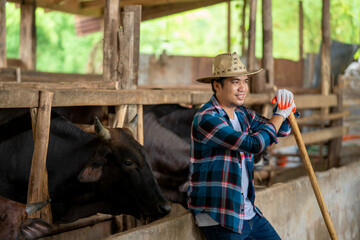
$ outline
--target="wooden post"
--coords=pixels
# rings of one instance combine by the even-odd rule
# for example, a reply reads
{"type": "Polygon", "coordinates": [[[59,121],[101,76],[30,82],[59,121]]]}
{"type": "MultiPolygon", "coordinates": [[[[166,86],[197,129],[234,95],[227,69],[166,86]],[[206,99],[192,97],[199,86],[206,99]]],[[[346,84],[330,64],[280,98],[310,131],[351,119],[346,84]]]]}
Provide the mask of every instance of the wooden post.
{"type": "Polygon", "coordinates": [[[273,88],[274,84],[274,70],[273,47],[272,24],[272,0],[262,0],[262,12],[263,34],[263,54],[262,63],[263,67],[266,72],[266,82],[269,86],[269,88],[273,88]]]}
{"type": "Polygon", "coordinates": [[[36,39],[35,16],[35,10],[36,8],[34,0],[24,0],[21,5],[20,40],[20,49],[19,51],[20,59],[26,67],[26,69],[31,70],[36,70],[36,39]]]}
{"type": "Polygon", "coordinates": [[[119,0],[106,0],[105,6],[104,19],[104,33],[103,56],[103,75],[104,81],[116,81],[117,77],[118,55],[117,56],[118,43],[117,39],[119,24],[119,0]]]}
{"type": "Polygon", "coordinates": [[[140,28],[141,22],[142,10],[141,5],[128,5],[124,6],[124,11],[127,12],[133,12],[134,14],[134,18],[133,35],[134,33],[133,42],[134,40],[133,47],[133,85],[136,86],[138,85],[138,78],[139,62],[140,52],[139,54],[140,34],[140,28]]]}
{"type": "Polygon", "coordinates": [[[303,8],[303,4],[302,0],[300,0],[299,3],[299,59],[302,60],[303,58],[303,35],[304,25],[303,8]]]}
{"type": "Polygon", "coordinates": [[[241,40],[242,38],[241,45],[241,54],[243,57],[246,53],[246,47],[245,43],[246,41],[245,28],[246,10],[246,6],[248,1],[246,0],[244,0],[243,3],[242,12],[241,29],[241,40]]]}
{"type": "MultiPolygon", "coordinates": [[[[53,93],[48,91],[40,91],[40,99],[36,122],[34,142],[34,151],[33,155],[31,168],[30,173],[28,191],[28,197],[27,202],[30,203],[47,200],[49,199],[49,193],[47,181],[46,161],[49,137],[50,127],[51,110],[53,95],[53,93]]],[[[48,205],[39,213],[35,213],[33,217],[40,217],[51,223],[52,219],[50,205],[48,205]]]]}
{"type": "Polygon", "coordinates": [[[321,93],[324,95],[329,95],[330,91],[330,76],[331,70],[330,47],[331,43],[330,34],[330,0],[323,0],[322,17],[322,35],[321,56],[321,93]]]}
{"type": "MultiPolygon", "coordinates": [[[[140,35],[141,13],[141,5],[134,5],[132,6],[125,6],[124,9],[122,21],[122,27],[119,32],[119,40],[120,44],[119,53],[119,63],[118,67],[119,71],[119,89],[136,89],[138,81],[139,57],[139,41],[140,35]]],[[[123,120],[127,121],[131,120],[136,115],[137,111],[137,105],[131,105],[126,108],[122,106],[117,107],[117,112],[115,122],[116,127],[121,127],[122,122],[122,115],[126,113],[126,109],[127,109],[127,114],[125,119],[123,120]]]]}
{"type": "MultiPolygon", "coordinates": [[[[342,145],[342,137],[341,137],[330,140],[328,148],[328,166],[329,168],[338,167],[340,166],[340,153],[342,145]]],[[[338,102],[337,106],[332,108],[332,113],[336,114],[337,113],[342,113],[343,111],[343,88],[340,86],[343,86],[343,80],[341,75],[339,75],[338,79],[338,83],[334,90],[335,90],[334,93],[337,93],[338,97],[338,102]]],[[[330,121],[330,126],[333,127],[342,126],[343,124],[343,118],[339,118],[334,120],[330,121]]]]}
{"type": "Polygon", "coordinates": [[[144,141],[143,126],[144,126],[143,121],[143,105],[139,104],[140,105],[137,105],[138,122],[138,142],[143,145],[144,145],[144,141]]]}
{"type": "Polygon", "coordinates": [[[232,1],[228,0],[227,5],[227,52],[230,53],[231,53],[231,2],[232,1]]]}
{"type": "MultiPolygon", "coordinates": [[[[256,36],[255,38],[256,28],[256,10],[257,0],[250,0],[250,17],[249,28],[248,35],[249,33],[248,47],[247,66],[248,71],[249,70],[254,70],[255,68],[255,60],[256,62],[255,53],[255,44],[256,36]]],[[[256,88],[257,85],[254,80],[250,85],[250,92],[254,92],[256,88]]]]}
{"type": "Polygon", "coordinates": [[[248,42],[248,47],[247,66],[248,70],[254,70],[255,68],[255,43],[256,23],[256,10],[257,0],[250,0],[250,17],[249,28],[248,35],[249,33],[248,42]]]}
{"type": "Polygon", "coordinates": [[[5,8],[6,0],[0,0],[0,68],[4,68],[7,67],[6,47],[6,13],[5,8]]]}

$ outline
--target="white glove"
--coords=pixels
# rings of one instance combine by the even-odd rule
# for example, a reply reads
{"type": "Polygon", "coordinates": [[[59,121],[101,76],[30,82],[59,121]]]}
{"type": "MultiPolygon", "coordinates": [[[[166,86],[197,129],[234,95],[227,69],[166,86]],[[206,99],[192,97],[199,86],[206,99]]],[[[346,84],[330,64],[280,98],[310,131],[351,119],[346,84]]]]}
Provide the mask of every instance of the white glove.
{"type": "Polygon", "coordinates": [[[290,106],[284,109],[280,109],[278,106],[276,112],[275,111],[274,115],[280,115],[284,117],[284,119],[288,118],[288,117],[291,113],[292,112],[294,113],[296,110],[296,106],[294,102],[290,106]]]}
{"type": "Polygon", "coordinates": [[[288,90],[284,89],[281,89],[277,91],[274,98],[273,98],[272,102],[274,105],[277,101],[278,108],[283,109],[285,109],[292,105],[292,104],[294,101],[294,96],[292,92],[288,90]]]}

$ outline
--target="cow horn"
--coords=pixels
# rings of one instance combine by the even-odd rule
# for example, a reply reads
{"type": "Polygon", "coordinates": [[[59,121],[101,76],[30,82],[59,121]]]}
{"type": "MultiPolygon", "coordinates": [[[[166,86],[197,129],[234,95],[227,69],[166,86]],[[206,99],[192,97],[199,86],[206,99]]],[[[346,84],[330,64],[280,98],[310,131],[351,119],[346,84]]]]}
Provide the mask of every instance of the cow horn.
{"type": "Polygon", "coordinates": [[[32,214],[40,210],[48,204],[51,200],[51,199],[44,201],[30,204],[26,204],[26,208],[25,210],[28,215],[32,214]]]}
{"type": "Polygon", "coordinates": [[[109,130],[104,127],[101,123],[99,119],[96,117],[95,116],[94,126],[95,134],[99,137],[105,140],[109,140],[111,137],[109,130]]]}
{"type": "Polygon", "coordinates": [[[137,125],[138,119],[138,114],[136,114],[134,118],[128,123],[123,127],[126,128],[127,128],[133,132],[131,133],[134,133],[137,125]]]}

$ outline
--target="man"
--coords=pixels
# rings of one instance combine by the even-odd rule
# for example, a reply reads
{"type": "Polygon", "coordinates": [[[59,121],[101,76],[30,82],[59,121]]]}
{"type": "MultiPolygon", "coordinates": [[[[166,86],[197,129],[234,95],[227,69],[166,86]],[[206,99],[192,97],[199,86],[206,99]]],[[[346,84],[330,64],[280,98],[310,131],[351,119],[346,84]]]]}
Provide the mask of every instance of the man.
{"type": "Polygon", "coordinates": [[[274,101],[278,103],[273,117],[269,120],[259,115],[254,111],[243,106],[248,90],[249,76],[259,72],[263,69],[248,72],[237,54],[232,54],[221,54],[215,57],[213,65],[213,76],[196,80],[203,83],[211,83],[214,94],[209,102],[204,105],[194,117],[191,133],[191,154],[189,174],[189,186],[187,191],[189,208],[194,214],[197,225],[202,229],[207,239],[280,239],[277,233],[255,205],[254,170],[253,155],[261,153],[270,144],[278,142],[277,137],[287,136],[291,130],[287,118],[291,112],[296,111],[293,94],[285,89],[278,91],[274,101]]]}

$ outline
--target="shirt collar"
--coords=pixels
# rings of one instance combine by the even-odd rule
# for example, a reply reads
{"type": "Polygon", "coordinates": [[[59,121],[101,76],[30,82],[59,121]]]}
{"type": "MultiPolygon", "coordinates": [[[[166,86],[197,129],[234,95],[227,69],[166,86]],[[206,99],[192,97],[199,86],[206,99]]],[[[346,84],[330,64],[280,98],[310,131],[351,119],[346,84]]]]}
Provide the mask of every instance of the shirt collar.
{"type": "Polygon", "coordinates": [[[211,102],[214,107],[215,107],[222,117],[227,116],[227,114],[223,108],[221,106],[216,98],[215,93],[211,98],[211,102]]]}
{"type": "MultiPolygon", "coordinates": [[[[228,114],[226,112],[221,106],[216,98],[215,94],[213,94],[212,98],[211,96],[211,101],[212,105],[216,108],[220,115],[223,117],[227,116],[228,119],[231,119],[228,116],[228,114]]],[[[234,111],[234,112],[238,112],[240,111],[240,107],[236,107],[234,111]]]]}

